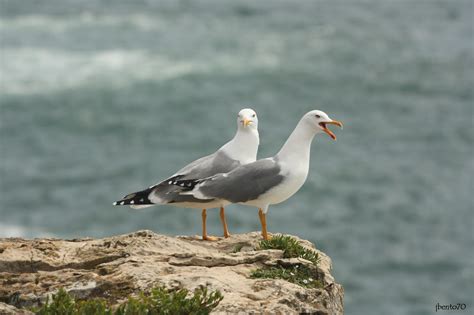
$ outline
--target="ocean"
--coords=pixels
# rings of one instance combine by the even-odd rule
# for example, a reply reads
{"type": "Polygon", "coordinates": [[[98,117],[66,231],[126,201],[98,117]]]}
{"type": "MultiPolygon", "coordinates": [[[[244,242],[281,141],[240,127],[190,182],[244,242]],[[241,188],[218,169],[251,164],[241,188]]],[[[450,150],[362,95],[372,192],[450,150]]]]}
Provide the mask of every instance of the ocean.
{"type": "MultiPolygon", "coordinates": [[[[313,141],[309,177],[301,190],[286,202],[271,207],[267,219],[269,232],[293,234],[311,241],[333,259],[333,274],[345,289],[345,310],[347,314],[434,314],[436,304],[465,303],[469,309],[462,314],[472,313],[474,292],[473,121],[474,52],[473,1],[400,0],[396,1],[297,1],[141,0],[132,1],[64,0],[34,1],[0,0],[0,236],[100,237],[147,229],[170,235],[193,235],[201,233],[200,211],[166,206],[137,210],[112,206],[112,202],[133,191],[148,187],[195,159],[215,151],[235,134],[237,112],[248,106],[258,111],[260,139],[259,157],[274,156],[304,113],[317,108],[346,124],[335,142],[323,134],[313,141]]],[[[233,204],[226,212],[231,234],[259,230],[257,209],[233,204]]],[[[215,236],[222,233],[217,210],[208,211],[208,231],[215,236]]]]}

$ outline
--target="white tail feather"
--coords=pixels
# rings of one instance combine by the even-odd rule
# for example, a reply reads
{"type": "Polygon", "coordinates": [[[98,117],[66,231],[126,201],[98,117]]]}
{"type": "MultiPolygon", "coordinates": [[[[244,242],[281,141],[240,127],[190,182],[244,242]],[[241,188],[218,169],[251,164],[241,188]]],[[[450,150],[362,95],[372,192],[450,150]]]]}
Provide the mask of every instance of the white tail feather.
{"type": "Polygon", "coordinates": [[[145,205],[130,205],[131,208],[136,209],[148,208],[149,207],[155,206],[155,204],[149,204],[145,205]]]}

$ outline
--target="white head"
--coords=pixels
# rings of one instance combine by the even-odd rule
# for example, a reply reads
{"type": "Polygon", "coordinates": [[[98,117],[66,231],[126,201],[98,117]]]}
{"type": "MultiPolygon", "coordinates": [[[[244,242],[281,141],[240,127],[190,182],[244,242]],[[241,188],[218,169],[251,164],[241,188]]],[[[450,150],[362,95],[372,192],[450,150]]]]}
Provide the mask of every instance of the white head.
{"type": "Polygon", "coordinates": [[[241,129],[246,130],[244,129],[257,130],[258,128],[258,119],[257,115],[255,111],[249,108],[245,108],[247,109],[242,109],[239,113],[237,119],[238,129],[241,129]]]}
{"type": "Polygon", "coordinates": [[[328,124],[332,124],[338,126],[342,128],[343,126],[342,122],[330,119],[327,114],[322,111],[318,110],[314,110],[305,114],[301,120],[306,125],[310,127],[315,133],[315,134],[324,132],[328,134],[333,140],[337,140],[335,134],[330,130],[327,127],[328,124]]]}
{"type": "Polygon", "coordinates": [[[255,161],[256,159],[259,143],[258,123],[258,119],[255,111],[251,109],[243,109],[238,113],[237,122],[238,128],[233,139],[220,148],[232,159],[240,161],[241,164],[247,164],[255,161]]]}

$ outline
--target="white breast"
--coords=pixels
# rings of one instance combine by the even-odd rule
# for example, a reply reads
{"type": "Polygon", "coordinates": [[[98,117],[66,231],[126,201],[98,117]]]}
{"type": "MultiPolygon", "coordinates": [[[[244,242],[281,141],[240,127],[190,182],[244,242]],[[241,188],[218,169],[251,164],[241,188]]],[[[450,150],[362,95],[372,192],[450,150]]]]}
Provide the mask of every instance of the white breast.
{"type": "Polygon", "coordinates": [[[282,202],[286,200],[295,194],[302,186],[306,180],[308,174],[308,170],[303,163],[303,165],[299,165],[291,169],[284,163],[281,164],[282,171],[279,173],[284,176],[284,180],[278,185],[271,189],[263,195],[259,196],[258,200],[251,201],[244,204],[252,205],[260,207],[264,207],[268,205],[277,204],[282,202]]]}

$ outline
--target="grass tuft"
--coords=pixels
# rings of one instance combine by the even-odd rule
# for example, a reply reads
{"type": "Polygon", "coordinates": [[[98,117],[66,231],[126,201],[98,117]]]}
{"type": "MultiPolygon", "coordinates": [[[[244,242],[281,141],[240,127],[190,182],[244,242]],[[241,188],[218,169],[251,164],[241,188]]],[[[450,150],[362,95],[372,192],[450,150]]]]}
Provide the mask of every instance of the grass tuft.
{"type": "MultiPolygon", "coordinates": [[[[294,265],[288,267],[284,266],[268,267],[259,268],[251,272],[251,278],[258,278],[281,279],[309,288],[318,288],[322,287],[321,281],[316,280],[319,276],[315,268],[313,268],[303,265],[294,265]]],[[[298,240],[290,236],[280,235],[275,235],[269,240],[261,240],[256,250],[274,249],[283,250],[283,258],[302,258],[312,262],[313,265],[317,265],[319,261],[319,256],[317,252],[306,248],[301,245],[298,240]]]]}
{"type": "Polygon", "coordinates": [[[284,258],[295,258],[299,257],[311,261],[314,265],[318,265],[319,257],[318,253],[312,250],[308,249],[304,247],[294,238],[290,236],[280,235],[276,235],[268,240],[261,240],[257,249],[261,250],[268,249],[278,249],[284,251],[284,258]]]}
{"type": "Polygon", "coordinates": [[[265,268],[261,268],[254,270],[251,274],[251,278],[282,279],[295,284],[308,288],[321,288],[322,286],[321,282],[317,280],[318,276],[317,272],[315,270],[303,265],[298,265],[286,268],[281,266],[275,267],[265,268]]]}
{"type": "Polygon", "coordinates": [[[195,290],[193,295],[189,296],[189,291],[185,289],[174,291],[169,291],[162,287],[153,288],[149,294],[141,292],[137,298],[130,297],[126,302],[114,309],[102,299],[95,299],[83,301],[77,301],[68,293],[64,289],[60,289],[57,294],[53,295],[51,300],[47,299],[46,303],[40,309],[35,311],[36,314],[43,315],[135,315],[192,314],[201,315],[208,314],[218,305],[223,298],[222,294],[218,291],[208,292],[207,288],[200,288],[195,290]]]}

